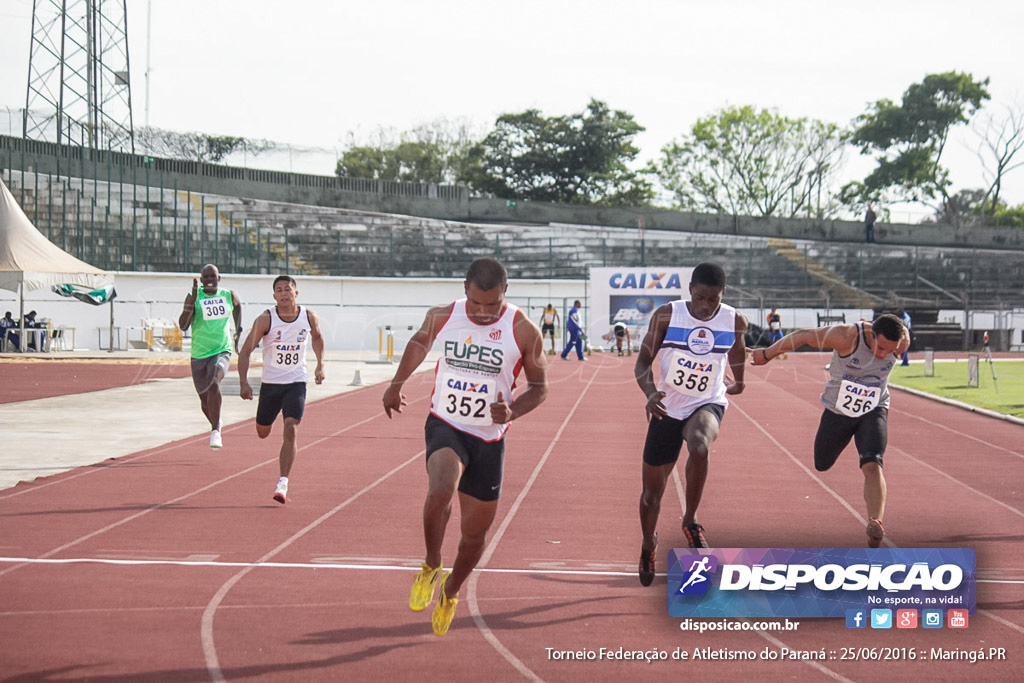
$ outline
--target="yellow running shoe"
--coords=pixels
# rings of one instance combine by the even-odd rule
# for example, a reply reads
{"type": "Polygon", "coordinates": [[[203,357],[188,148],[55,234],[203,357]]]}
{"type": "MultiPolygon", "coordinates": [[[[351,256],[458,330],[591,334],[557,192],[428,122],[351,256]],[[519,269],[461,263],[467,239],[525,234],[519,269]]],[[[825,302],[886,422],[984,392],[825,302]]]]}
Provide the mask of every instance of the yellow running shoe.
{"type": "Polygon", "coordinates": [[[437,602],[432,615],[432,624],[434,632],[437,636],[442,636],[446,634],[453,619],[458,601],[457,597],[448,598],[445,594],[444,589],[445,584],[451,573],[450,571],[444,574],[441,580],[441,587],[437,602]]]}
{"type": "Polygon", "coordinates": [[[409,607],[414,611],[421,611],[425,609],[433,599],[434,590],[436,586],[444,564],[435,568],[431,568],[427,563],[422,563],[422,569],[416,576],[410,593],[409,602],[409,607]]]}

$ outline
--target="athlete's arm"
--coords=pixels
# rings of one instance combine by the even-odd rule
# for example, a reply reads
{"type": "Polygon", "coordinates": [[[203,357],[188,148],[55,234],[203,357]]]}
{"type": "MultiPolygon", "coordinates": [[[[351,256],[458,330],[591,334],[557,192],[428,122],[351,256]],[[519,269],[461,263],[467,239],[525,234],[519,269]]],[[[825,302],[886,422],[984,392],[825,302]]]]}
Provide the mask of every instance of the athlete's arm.
{"type": "Polygon", "coordinates": [[[268,333],[270,328],[270,313],[265,311],[254,320],[251,330],[240,350],[238,355],[237,370],[239,377],[240,397],[245,400],[251,400],[253,396],[252,389],[247,379],[247,375],[250,363],[250,356],[258,344],[260,339],[268,333]]]}
{"type": "Polygon", "coordinates": [[[402,413],[401,407],[407,404],[405,397],[401,392],[401,388],[415,370],[424,360],[441,328],[450,316],[455,302],[432,308],[427,314],[420,328],[412,337],[404,349],[401,360],[395,374],[382,399],[385,412],[390,419],[392,411],[402,413]]]}
{"type": "Polygon", "coordinates": [[[744,316],[737,312],[735,318],[735,341],[728,353],[728,360],[733,376],[733,381],[726,381],[726,394],[741,394],[745,387],[744,377],[746,357],[745,334],[747,327],[747,322],[744,316]]]}
{"type": "Polygon", "coordinates": [[[899,344],[893,354],[898,357],[908,350],[911,343],[910,328],[905,325],[902,330],[899,344]]]}
{"type": "Polygon", "coordinates": [[[242,330],[242,305],[236,292],[230,291],[233,304],[233,309],[232,313],[235,329],[234,340],[234,344],[236,352],[239,352],[239,341],[242,330]]]}
{"type": "Polygon", "coordinates": [[[310,327],[311,345],[317,360],[317,365],[314,374],[315,383],[319,385],[325,380],[324,363],[324,339],[319,324],[319,320],[317,314],[313,311],[307,308],[306,311],[310,327]]]}
{"type": "Polygon", "coordinates": [[[193,320],[195,310],[194,306],[197,298],[199,282],[198,278],[193,278],[193,283],[191,293],[186,296],[183,305],[183,309],[179,317],[179,327],[182,331],[186,331],[190,327],[193,320]]]}
{"type": "Polygon", "coordinates": [[[854,324],[841,324],[827,327],[801,329],[788,334],[768,347],[755,350],[751,356],[752,365],[763,365],[781,354],[807,346],[824,350],[836,350],[842,355],[848,355],[856,348],[859,326],[854,324]]]}
{"type": "Polygon", "coordinates": [[[653,378],[653,362],[664,339],[672,313],[671,304],[665,304],[657,309],[652,316],[649,325],[648,331],[641,343],[634,370],[637,383],[647,399],[645,410],[649,420],[652,416],[659,420],[667,414],[665,407],[661,400],[665,396],[664,392],[658,390],[653,378]]]}
{"type": "Polygon", "coordinates": [[[514,323],[515,338],[522,357],[524,375],[527,382],[527,388],[519,393],[510,401],[499,393],[497,402],[491,404],[491,414],[493,422],[497,424],[507,423],[532,411],[546,399],[548,388],[546,376],[546,362],[543,350],[543,338],[539,329],[522,312],[518,310],[514,323]]]}

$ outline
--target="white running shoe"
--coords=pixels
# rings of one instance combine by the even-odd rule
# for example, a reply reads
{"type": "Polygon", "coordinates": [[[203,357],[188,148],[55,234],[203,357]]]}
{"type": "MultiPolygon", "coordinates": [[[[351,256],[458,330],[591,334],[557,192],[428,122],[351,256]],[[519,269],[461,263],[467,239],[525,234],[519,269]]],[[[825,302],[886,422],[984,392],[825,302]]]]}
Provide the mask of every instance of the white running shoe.
{"type": "Polygon", "coordinates": [[[288,483],[286,482],[279,482],[275,490],[273,497],[273,499],[281,504],[285,504],[287,499],[288,483]]]}
{"type": "Polygon", "coordinates": [[[215,449],[219,449],[223,447],[223,444],[220,430],[212,430],[210,436],[210,448],[215,449]]]}

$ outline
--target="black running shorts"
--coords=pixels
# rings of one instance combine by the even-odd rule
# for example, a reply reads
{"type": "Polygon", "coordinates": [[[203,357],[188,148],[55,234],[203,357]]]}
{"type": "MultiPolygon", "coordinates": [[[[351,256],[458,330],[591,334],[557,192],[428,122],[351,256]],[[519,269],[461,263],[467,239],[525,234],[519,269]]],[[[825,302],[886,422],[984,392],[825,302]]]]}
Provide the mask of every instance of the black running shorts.
{"type": "Polygon", "coordinates": [[[433,453],[443,448],[451,448],[462,461],[464,469],[458,488],[460,492],[483,501],[497,500],[501,494],[505,445],[504,439],[492,442],[486,442],[473,435],[458,430],[431,413],[428,417],[425,426],[426,448],[426,458],[429,459],[433,453]]]}
{"type": "Polygon", "coordinates": [[[717,404],[706,404],[701,406],[687,418],[682,420],[666,416],[660,420],[652,418],[649,423],[643,454],[644,463],[654,466],[673,464],[678,460],[684,441],[684,429],[687,421],[699,412],[704,411],[710,412],[720,423],[724,416],[725,410],[724,406],[717,404]]]}
{"type": "Polygon", "coordinates": [[[293,418],[300,423],[304,413],[304,408],[306,397],[306,382],[301,382],[286,384],[275,384],[261,383],[256,418],[256,424],[263,426],[269,426],[273,424],[280,412],[285,418],[293,418]]]}
{"type": "Polygon", "coordinates": [[[849,417],[825,409],[820,420],[814,443],[814,457],[815,467],[819,472],[830,469],[852,438],[858,451],[860,467],[872,461],[883,466],[883,458],[887,443],[887,420],[888,408],[880,405],[867,414],[857,417],[849,417]]]}

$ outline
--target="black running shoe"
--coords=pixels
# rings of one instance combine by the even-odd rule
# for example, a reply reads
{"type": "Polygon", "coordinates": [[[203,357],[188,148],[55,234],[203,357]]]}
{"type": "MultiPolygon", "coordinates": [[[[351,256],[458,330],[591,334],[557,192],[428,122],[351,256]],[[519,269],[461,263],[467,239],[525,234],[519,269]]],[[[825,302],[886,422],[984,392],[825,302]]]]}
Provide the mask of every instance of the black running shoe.
{"type": "Polygon", "coordinates": [[[645,551],[641,549],[639,565],[639,579],[641,584],[646,587],[652,584],[655,575],[655,571],[657,544],[657,534],[655,534],[655,546],[649,551],[645,551]]]}
{"type": "Polygon", "coordinates": [[[702,525],[696,522],[691,522],[690,524],[684,525],[682,529],[687,540],[690,548],[705,548],[709,547],[704,534],[704,529],[702,525]]]}

